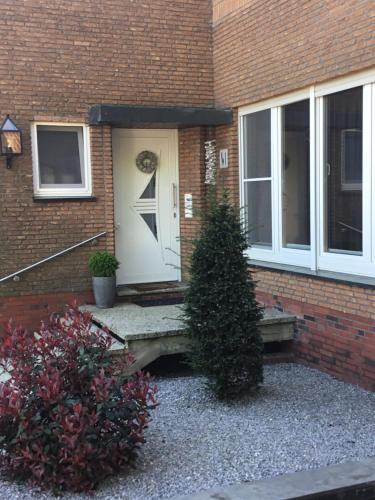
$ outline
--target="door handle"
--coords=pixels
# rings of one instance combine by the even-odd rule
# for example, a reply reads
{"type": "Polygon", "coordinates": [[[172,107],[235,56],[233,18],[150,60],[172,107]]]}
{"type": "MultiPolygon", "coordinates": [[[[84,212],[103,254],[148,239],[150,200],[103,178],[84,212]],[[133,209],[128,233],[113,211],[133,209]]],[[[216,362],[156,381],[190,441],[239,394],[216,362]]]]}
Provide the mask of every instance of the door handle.
{"type": "Polygon", "coordinates": [[[177,184],[175,183],[172,184],[173,192],[173,208],[176,209],[177,209],[177,184]]]}

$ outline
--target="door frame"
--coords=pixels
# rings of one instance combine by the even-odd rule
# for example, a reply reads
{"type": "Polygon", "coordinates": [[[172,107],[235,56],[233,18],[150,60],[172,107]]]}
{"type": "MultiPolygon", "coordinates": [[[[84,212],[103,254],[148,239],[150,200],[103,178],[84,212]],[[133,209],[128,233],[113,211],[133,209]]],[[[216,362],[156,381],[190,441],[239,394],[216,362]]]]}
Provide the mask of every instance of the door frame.
{"type": "MultiPolygon", "coordinates": [[[[153,135],[156,137],[161,132],[168,132],[173,146],[171,154],[174,156],[174,177],[177,188],[176,189],[176,204],[175,237],[176,239],[175,248],[176,256],[176,268],[177,282],[181,282],[182,278],[181,260],[181,243],[180,236],[181,232],[180,217],[180,187],[179,164],[179,152],[178,129],[171,129],[157,128],[153,129],[147,128],[136,128],[116,127],[116,129],[126,130],[127,131],[137,133],[145,133],[153,135]]],[[[114,217],[114,238],[115,254],[117,254],[116,249],[116,211],[115,188],[114,184],[115,180],[114,171],[114,162],[113,165],[113,195],[114,217]]],[[[126,283],[124,284],[119,284],[119,286],[127,285],[126,283]]],[[[113,141],[113,129],[112,131],[112,143],[113,141]]],[[[172,280],[166,280],[167,282],[172,280]]]]}

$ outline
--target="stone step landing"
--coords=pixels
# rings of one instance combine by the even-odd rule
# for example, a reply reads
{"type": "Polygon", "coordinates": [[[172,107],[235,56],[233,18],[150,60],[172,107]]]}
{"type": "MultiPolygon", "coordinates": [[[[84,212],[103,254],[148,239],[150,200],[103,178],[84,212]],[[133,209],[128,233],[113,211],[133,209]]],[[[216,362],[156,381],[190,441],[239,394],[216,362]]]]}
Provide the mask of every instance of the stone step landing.
{"type": "Polygon", "coordinates": [[[179,282],[164,282],[160,283],[143,284],[129,285],[124,285],[117,287],[117,302],[129,302],[144,306],[149,306],[168,305],[182,303],[183,301],[184,294],[187,288],[186,284],[179,282]]]}
{"type": "MultiPolygon", "coordinates": [[[[182,321],[183,310],[181,305],[169,305],[145,307],[132,303],[118,303],[113,309],[100,309],[95,306],[85,306],[84,309],[92,313],[94,322],[100,326],[107,327],[116,340],[113,346],[114,354],[119,354],[124,347],[134,354],[136,361],[132,368],[132,372],[144,367],[161,356],[184,353],[189,350],[189,340],[184,329],[182,321]]],[[[260,327],[264,343],[289,341],[293,338],[295,317],[281,312],[275,309],[265,309],[264,317],[260,322],[260,327]]]]}

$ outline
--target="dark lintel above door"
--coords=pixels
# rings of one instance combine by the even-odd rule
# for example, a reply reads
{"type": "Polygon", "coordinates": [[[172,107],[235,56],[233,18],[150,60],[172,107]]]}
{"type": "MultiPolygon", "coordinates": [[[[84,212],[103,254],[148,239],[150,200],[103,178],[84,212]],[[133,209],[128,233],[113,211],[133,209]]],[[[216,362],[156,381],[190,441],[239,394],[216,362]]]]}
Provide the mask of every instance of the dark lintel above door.
{"type": "Polygon", "coordinates": [[[151,125],[158,125],[170,128],[179,128],[201,126],[213,126],[224,125],[232,123],[232,110],[220,108],[188,107],[160,107],[117,105],[93,105],[89,111],[89,121],[90,125],[100,125],[109,124],[115,127],[133,127],[151,125]]]}

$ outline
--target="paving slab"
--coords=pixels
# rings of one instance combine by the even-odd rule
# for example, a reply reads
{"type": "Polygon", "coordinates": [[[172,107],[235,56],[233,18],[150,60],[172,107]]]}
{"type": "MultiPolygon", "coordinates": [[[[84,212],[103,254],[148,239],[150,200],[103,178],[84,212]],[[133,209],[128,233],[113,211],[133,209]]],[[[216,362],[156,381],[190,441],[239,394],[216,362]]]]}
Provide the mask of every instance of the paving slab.
{"type": "Polygon", "coordinates": [[[368,499],[375,498],[375,458],[370,458],[356,462],[349,462],[313,470],[294,473],[268,479],[256,481],[252,483],[244,483],[224,488],[218,488],[191,495],[174,497],[174,500],[274,500],[313,499],[324,498],[329,494],[329,499],[368,499]]]}
{"type": "MultiPolygon", "coordinates": [[[[89,311],[93,314],[93,318],[98,324],[108,327],[113,333],[124,341],[131,340],[138,340],[150,338],[173,336],[177,334],[184,335],[184,326],[181,319],[183,315],[183,305],[166,305],[160,306],[144,307],[131,303],[118,303],[114,308],[106,309],[101,309],[91,305],[84,306],[84,309],[89,311]]],[[[265,326],[289,323],[294,321],[295,317],[270,308],[265,310],[261,324],[265,326]]]]}
{"type": "Polygon", "coordinates": [[[180,318],[183,312],[182,307],[178,305],[172,305],[143,307],[130,303],[120,303],[109,309],[101,309],[94,306],[84,306],[84,308],[93,314],[93,319],[99,324],[107,327],[117,336],[124,340],[140,340],[140,339],[175,335],[177,331],[184,335],[184,327],[180,318]]]}

